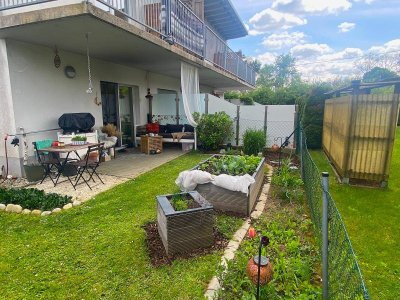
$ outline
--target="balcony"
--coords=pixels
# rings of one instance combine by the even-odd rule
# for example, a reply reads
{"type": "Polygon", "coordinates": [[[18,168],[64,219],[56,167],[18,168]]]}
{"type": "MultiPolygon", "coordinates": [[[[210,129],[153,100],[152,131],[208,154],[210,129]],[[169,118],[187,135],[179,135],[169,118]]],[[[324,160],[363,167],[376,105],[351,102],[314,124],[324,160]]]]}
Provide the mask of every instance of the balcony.
{"type": "MultiPolygon", "coordinates": [[[[90,0],[92,4],[130,23],[134,24],[142,29],[155,35],[167,42],[176,46],[216,67],[233,75],[244,81],[251,86],[255,86],[256,74],[252,67],[242,59],[242,57],[235,52],[210,28],[189,8],[179,0],[90,0]]],[[[2,11],[34,5],[44,5],[47,3],[54,7],[57,3],[64,5],[66,0],[0,0],[0,13],[2,11]]]]}

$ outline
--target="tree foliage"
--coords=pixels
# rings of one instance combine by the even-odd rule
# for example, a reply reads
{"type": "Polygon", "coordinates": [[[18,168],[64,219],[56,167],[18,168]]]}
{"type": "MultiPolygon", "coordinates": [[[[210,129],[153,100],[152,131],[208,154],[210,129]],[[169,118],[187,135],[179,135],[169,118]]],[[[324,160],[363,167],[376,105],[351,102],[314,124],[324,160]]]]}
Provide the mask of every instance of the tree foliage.
{"type": "Polygon", "coordinates": [[[324,94],[332,89],[332,85],[329,83],[321,83],[313,87],[307,100],[307,105],[305,105],[302,118],[302,123],[307,139],[307,143],[309,148],[314,149],[320,149],[322,145],[322,140],[323,122],[325,101],[331,96],[324,94]]]}
{"type": "Polygon", "coordinates": [[[396,73],[388,69],[379,67],[374,67],[374,68],[367,72],[363,74],[363,82],[374,82],[383,81],[383,80],[392,78],[399,77],[396,73]]]}

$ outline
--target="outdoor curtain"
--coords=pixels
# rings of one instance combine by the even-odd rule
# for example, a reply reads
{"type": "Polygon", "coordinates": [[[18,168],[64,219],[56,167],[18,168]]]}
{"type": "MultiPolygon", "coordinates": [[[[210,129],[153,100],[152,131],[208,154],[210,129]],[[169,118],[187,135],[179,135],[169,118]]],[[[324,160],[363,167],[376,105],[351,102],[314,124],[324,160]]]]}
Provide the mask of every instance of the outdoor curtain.
{"type": "Polygon", "coordinates": [[[199,81],[198,68],[190,64],[181,61],[181,82],[182,98],[185,114],[190,125],[196,127],[197,125],[193,117],[193,112],[201,112],[200,97],[199,81]]]}
{"type": "Polygon", "coordinates": [[[198,68],[190,64],[181,61],[181,80],[182,100],[185,113],[187,119],[189,124],[195,127],[195,149],[197,149],[197,135],[196,130],[197,124],[193,117],[193,112],[201,112],[200,97],[199,81],[198,68]]]}

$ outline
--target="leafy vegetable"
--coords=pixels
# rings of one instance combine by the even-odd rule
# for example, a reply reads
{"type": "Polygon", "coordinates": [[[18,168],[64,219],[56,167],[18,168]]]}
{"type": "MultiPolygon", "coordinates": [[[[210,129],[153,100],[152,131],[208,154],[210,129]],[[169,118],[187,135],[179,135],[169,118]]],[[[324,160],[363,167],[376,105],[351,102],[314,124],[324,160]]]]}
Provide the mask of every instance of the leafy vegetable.
{"type": "Polygon", "coordinates": [[[237,176],[247,174],[253,175],[261,161],[261,157],[253,156],[238,156],[226,155],[224,156],[214,156],[204,163],[200,164],[199,169],[210,173],[216,175],[225,174],[237,176]]]}

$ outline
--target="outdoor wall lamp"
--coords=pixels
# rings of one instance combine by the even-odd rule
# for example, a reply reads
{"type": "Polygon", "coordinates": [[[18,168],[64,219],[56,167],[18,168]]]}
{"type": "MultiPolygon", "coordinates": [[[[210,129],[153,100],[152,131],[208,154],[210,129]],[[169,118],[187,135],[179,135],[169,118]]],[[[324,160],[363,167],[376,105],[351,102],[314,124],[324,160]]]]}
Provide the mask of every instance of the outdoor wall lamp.
{"type": "Polygon", "coordinates": [[[75,77],[76,76],[76,72],[74,68],[75,67],[70,66],[66,66],[64,70],[64,72],[66,76],[66,77],[71,79],[75,77]]]}

